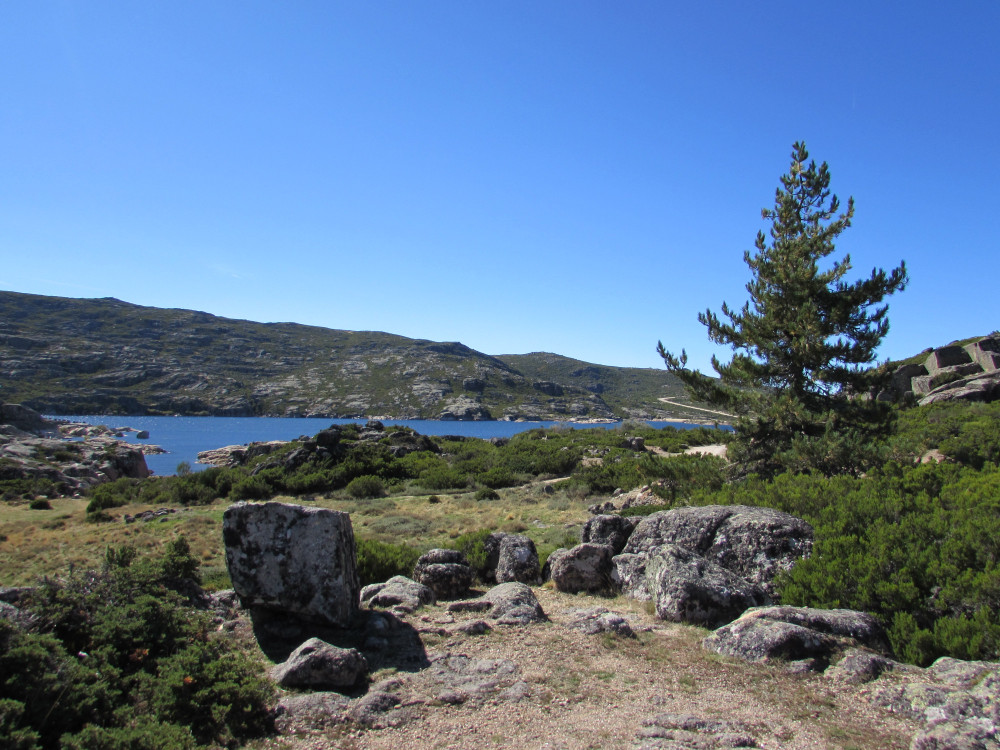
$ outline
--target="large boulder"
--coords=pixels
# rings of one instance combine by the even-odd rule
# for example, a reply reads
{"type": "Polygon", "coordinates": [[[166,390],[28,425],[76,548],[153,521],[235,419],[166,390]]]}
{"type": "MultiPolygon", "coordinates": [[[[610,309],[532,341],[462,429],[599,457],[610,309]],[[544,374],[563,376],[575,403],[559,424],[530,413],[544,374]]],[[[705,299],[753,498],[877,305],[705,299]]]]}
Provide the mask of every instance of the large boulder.
{"type": "Polygon", "coordinates": [[[317,638],[310,638],[291,653],[286,661],[274,667],[271,672],[272,679],[281,686],[287,688],[306,688],[314,690],[341,689],[348,689],[356,685],[368,672],[368,664],[364,656],[355,649],[341,649],[317,638]]]}
{"type": "Polygon", "coordinates": [[[626,638],[636,638],[635,634],[629,622],[621,613],[610,611],[603,607],[593,607],[591,608],[578,608],[565,612],[570,617],[563,623],[566,628],[579,631],[589,635],[605,633],[610,633],[626,638]]]}
{"type": "Polygon", "coordinates": [[[825,668],[835,653],[851,648],[863,647],[878,654],[891,657],[891,648],[885,630],[874,617],[866,613],[842,609],[828,610],[782,606],[756,608],[746,612],[736,620],[718,629],[703,641],[703,647],[709,651],[749,661],[807,661],[821,669],[825,668]]]}
{"type": "Polygon", "coordinates": [[[259,503],[240,502],[227,508],[223,517],[223,538],[226,550],[226,562],[234,588],[245,606],[324,625],[348,627],[359,611],[359,580],[356,568],[356,550],[350,517],[344,512],[275,502],[259,503]]]}
{"type": "Polygon", "coordinates": [[[992,372],[1000,369],[1000,334],[993,334],[976,342],[970,343],[964,347],[969,354],[972,360],[978,363],[985,372],[992,372]]]}
{"type": "Polygon", "coordinates": [[[533,541],[528,536],[513,534],[505,536],[500,544],[495,578],[497,583],[518,582],[531,584],[540,583],[541,574],[538,555],[533,541]]]}
{"type": "Polygon", "coordinates": [[[483,582],[496,582],[496,574],[499,563],[500,551],[503,541],[509,534],[505,532],[493,532],[486,536],[483,542],[484,557],[485,561],[483,567],[476,570],[477,574],[483,582]]]}
{"type": "Polygon", "coordinates": [[[663,545],[672,544],[691,550],[749,582],[762,588],[767,595],[774,597],[773,580],[780,573],[791,569],[795,562],[812,551],[813,529],[808,523],[789,514],[768,508],[745,506],[702,506],[680,508],[654,513],[642,520],[631,535],[622,553],[648,553],[663,545]]]}
{"type": "Polygon", "coordinates": [[[652,596],[649,589],[646,572],[650,557],[650,553],[624,553],[612,557],[612,568],[610,574],[612,583],[625,597],[641,601],[652,601],[652,596]]]}
{"type": "Polygon", "coordinates": [[[646,568],[647,586],[659,618],[670,622],[683,622],[708,627],[715,627],[732,621],[749,608],[769,603],[769,598],[761,586],[751,583],[711,560],[677,545],[666,545],[656,549],[650,556],[646,568]]]}
{"type": "Polygon", "coordinates": [[[608,545],[612,547],[614,556],[621,553],[639,521],[639,518],[630,518],[615,514],[604,514],[591,517],[584,525],[582,532],[581,542],[608,545]]]}
{"type": "Polygon", "coordinates": [[[445,549],[433,549],[418,558],[411,578],[431,589],[438,599],[455,599],[465,595],[469,590],[474,577],[474,572],[464,555],[460,551],[445,549]]]}
{"type": "Polygon", "coordinates": [[[961,346],[955,344],[939,348],[930,353],[923,364],[931,376],[946,368],[969,363],[971,359],[969,352],[961,346]]]}
{"type": "Polygon", "coordinates": [[[547,562],[551,579],[559,591],[570,593],[604,591],[611,588],[612,549],[609,545],[585,543],[569,549],[558,549],[551,554],[547,562]]]}

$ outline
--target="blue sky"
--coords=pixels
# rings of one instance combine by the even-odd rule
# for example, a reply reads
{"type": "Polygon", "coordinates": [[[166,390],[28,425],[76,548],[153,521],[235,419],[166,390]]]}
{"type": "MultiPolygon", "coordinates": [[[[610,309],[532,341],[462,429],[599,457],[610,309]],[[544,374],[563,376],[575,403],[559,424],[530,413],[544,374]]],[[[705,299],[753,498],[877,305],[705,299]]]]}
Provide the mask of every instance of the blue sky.
{"type": "Polygon", "coordinates": [[[907,261],[909,289],[889,300],[892,327],[879,355],[894,358],[1000,327],[997,309],[1000,87],[1000,2],[561,2],[116,2],[9,1],[0,5],[0,289],[70,297],[115,297],[143,305],[188,308],[257,321],[286,321],[463,343],[490,354],[550,351],[597,363],[658,368],[658,339],[704,369],[713,351],[696,313],[742,304],[749,272],[744,262],[797,139],[830,165],[835,193],[856,198],[855,224],[840,238],[837,255],[850,252],[858,276],[907,261]]]}

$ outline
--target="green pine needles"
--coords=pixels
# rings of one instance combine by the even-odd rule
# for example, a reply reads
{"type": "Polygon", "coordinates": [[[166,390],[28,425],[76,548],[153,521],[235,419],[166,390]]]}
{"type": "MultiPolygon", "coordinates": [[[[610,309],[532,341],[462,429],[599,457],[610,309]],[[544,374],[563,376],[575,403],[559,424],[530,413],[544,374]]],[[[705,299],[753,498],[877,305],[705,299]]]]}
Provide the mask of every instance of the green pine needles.
{"type": "Polygon", "coordinates": [[[827,475],[862,472],[871,462],[874,442],[891,429],[889,408],[872,398],[888,373],[873,365],[876,349],[890,328],[883,298],[906,287],[907,275],[904,262],[890,272],[875,268],[869,277],[853,282],[845,281],[852,264],[849,256],[823,264],[835,252],[835,239],[850,226],[854,211],[853,197],[842,214],[838,198],[830,192],[830,175],[826,162],[817,167],[802,142],[793,144],[790,171],[780,178],[773,209],[763,209],[762,217],[771,222],[770,237],[759,231],[754,251],[743,254],[753,278],[746,286],[750,299],[739,311],[722,304],[722,318],[709,310],[697,316],[713,342],[731,346],[736,352],[728,364],[712,358],[717,379],[686,368],[686,351],[678,357],[657,344],[668,370],[679,376],[694,396],[735,415],[737,435],[729,450],[739,473],[772,476],[783,471],[817,470],[827,475]]]}

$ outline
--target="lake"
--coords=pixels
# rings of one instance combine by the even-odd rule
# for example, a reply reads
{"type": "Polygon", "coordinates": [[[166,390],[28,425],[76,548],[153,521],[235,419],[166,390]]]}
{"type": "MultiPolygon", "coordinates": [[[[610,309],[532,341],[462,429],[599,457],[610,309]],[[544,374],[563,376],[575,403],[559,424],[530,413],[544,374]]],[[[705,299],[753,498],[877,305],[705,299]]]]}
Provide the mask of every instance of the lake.
{"type": "MultiPolygon", "coordinates": [[[[252,442],[295,439],[301,436],[311,436],[333,424],[363,423],[367,420],[311,418],[239,417],[169,417],[137,416],[125,417],[104,415],[62,416],[48,417],[95,425],[102,424],[111,428],[126,427],[149,431],[149,440],[138,440],[133,432],[125,433],[124,441],[135,444],[150,443],[163,447],[169,453],[146,455],[147,466],[157,475],[173,475],[179,462],[188,462],[194,471],[204,469],[205,465],[196,463],[199,452],[231,445],[240,445],[252,442]]],[[[508,437],[530,429],[567,424],[575,428],[613,428],[621,423],[581,424],[550,421],[528,422],[408,420],[382,420],[386,427],[407,426],[424,435],[458,435],[477,438],[508,437]]],[[[681,429],[690,429],[699,425],[651,420],[650,425],[659,428],[669,425],[681,429]]]]}

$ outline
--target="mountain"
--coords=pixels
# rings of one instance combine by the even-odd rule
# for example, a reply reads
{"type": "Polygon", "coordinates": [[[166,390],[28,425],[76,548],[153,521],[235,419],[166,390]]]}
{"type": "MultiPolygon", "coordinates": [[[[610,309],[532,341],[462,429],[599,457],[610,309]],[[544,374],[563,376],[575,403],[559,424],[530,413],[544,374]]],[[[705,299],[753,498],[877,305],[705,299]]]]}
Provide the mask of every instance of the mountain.
{"type": "Polygon", "coordinates": [[[240,416],[390,417],[408,419],[499,419],[678,418],[698,413],[658,402],[661,397],[687,401],[678,380],[663,370],[601,366],[547,353],[489,356],[456,342],[442,343],[377,332],[358,332],[287,323],[262,323],[224,318],[197,311],[139,306],[114,299],[76,299],[0,291],[0,400],[51,414],[170,414],[240,416]]]}

